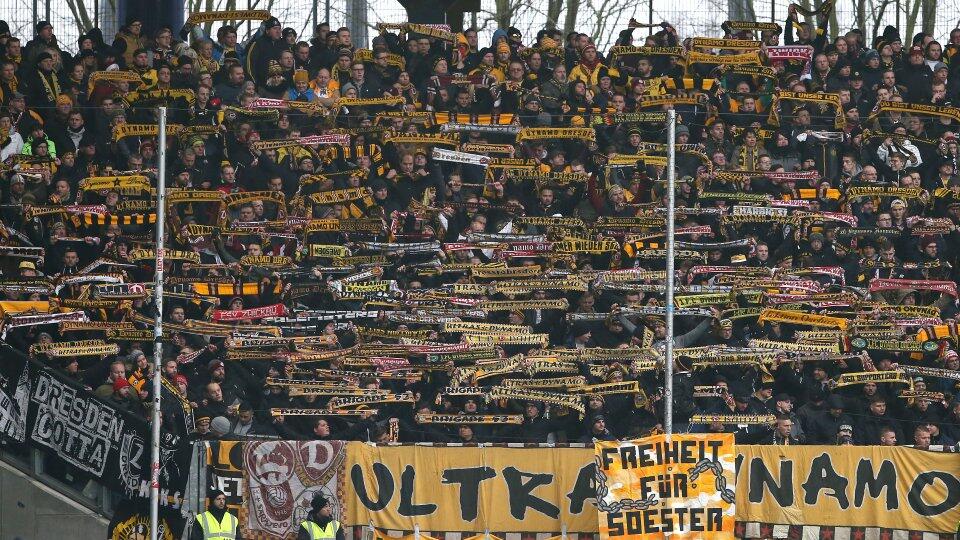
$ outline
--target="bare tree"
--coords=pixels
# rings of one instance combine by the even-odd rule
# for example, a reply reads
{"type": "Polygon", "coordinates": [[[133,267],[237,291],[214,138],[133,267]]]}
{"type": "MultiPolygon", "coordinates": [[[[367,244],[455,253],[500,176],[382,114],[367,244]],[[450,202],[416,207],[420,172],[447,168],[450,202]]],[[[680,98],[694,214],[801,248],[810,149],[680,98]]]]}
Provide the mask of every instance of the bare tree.
{"type": "Polygon", "coordinates": [[[852,0],[852,5],[855,18],[855,23],[856,27],[862,30],[866,33],[867,32],[866,19],[866,8],[867,4],[866,0],[852,0]]]}
{"type": "Polygon", "coordinates": [[[623,21],[629,21],[635,14],[639,4],[625,0],[590,0],[581,6],[585,8],[587,13],[585,19],[591,23],[589,34],[594,44],[601,50],[607,50],[613,43],[617,34],[616,29],[618,25],[623,25],[623,21]]]}
{"type": "Polygon", "coordinates": [[[510,26],[514,15],[520,6],[520,3],[513,0],[495,0],[495,6],[496,10],[495,14],[495,18],[498,28],[506,29],[510,26]]]}
{"type": "Polygon", "coordinates": [[[908,47],[912,44],[912,38],[915,32],[917,20],[920,12],[921,2],[923,0],[905,0],[904,6],[905,16],[905,32],[903,36],[905,46],[908,47]]]}
{"type": "Polygon", "coordinates": [[[727,4],[727,13],[730,20],[748,20],[752,21],[756,19],[754,0],[728,0],[727,4]]]}
{"type": "MultiPolygon", "coordinates": [[[[875,0],[870,0],[872,31],[871,36],[876,36],[880,33],[886,11],[891,7],[896,8],[895,0],[881,0],[878,6],[875,0]]],[[[872,43],[868,43],[870,46],[872,43]]]]}
{"type": "Polygon", "coordinates": [[[547,7],[546,28],[551,30],[557,28],[563,8],[563,0],[547,0],[547,7]]]}
{"type": "Polygon", "coordinates": [[[937,8],[938,4],[937,0],[921,0],[921,8],[923,20],[922,21],[922,31],[928,34],[933,34],[935,28],[937,8]]]}
{"type": "Polygon", "coordinates": [[[832,9],[829,15],[828,20],[829,35],[831,40],[835,40],[838,35],[839,28],[837,12],[836,9],[832,9]]]}
{"type": "MultiPolygon", "coordinates": [[[[811,9],[811,5],[810,0],[800,0],[798,4],[801,8],[805,10],[809,10],[811,9]]],[[[804,16],[805,22],[810,23],[812,23],[812,20],[810,16],[804,16]]]]}
{"type": "Polygon", "coordinates": [[[577,29],[577,16],[579,11],[580,3],[578,0],[567,0],[567,6],[564,24],[564,36],[565,36],[577,29]]]}
{"type": "Polygon", "coordinates": [[[82,34],[90,30],[95,26],[85,5],[84,0],[68,0],[67,3],[76,24],[79,33],[82,34]]]}

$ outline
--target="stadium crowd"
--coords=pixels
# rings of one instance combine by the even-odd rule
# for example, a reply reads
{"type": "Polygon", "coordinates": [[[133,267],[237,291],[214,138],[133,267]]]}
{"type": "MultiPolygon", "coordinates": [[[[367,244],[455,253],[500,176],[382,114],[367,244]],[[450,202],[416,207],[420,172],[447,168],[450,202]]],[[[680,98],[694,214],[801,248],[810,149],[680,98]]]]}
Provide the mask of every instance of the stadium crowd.
{"type": "Polygon", "coordinates": [[[666,109],[676,109],[676,326],[673,412],[677,430],[734,432],[739,443],[951,446],[960,441],[957,274],[960,213],[956,100],[960,100],[960,28],[943,45],[922,32],[904,40],[892,26],[876,37],[856,29],[830,39],[825,31],[829,7],[810,13],[792,7],[784,26],[730,20],[721,39],[679,36],[668,22],[648,30],[630,20],[610,51],[599,51],[586,34],[545,29],[530,37],[508,27],[481,44],[476,31],[405,23],[384,26],[370,44],[353,42],[350,29],[319,25],[310,39],[257,12],[227,15],[260,27],[243,43],[223,15],[198,14],[183,27],[144,35],[142,20],[129,20],[112,41],[95,29],[81,36],[72,55],[43,20],[33,36],[14,36],[0,20],[0,118],[4,339],[119,407],[147,416],[151,392],[159,106],[167,106],[166,227],[163,364],[165,425],[202,438],[269,437],[413,442],[586,442],[633,437],[662,428],[665,321],[666,109]]]}

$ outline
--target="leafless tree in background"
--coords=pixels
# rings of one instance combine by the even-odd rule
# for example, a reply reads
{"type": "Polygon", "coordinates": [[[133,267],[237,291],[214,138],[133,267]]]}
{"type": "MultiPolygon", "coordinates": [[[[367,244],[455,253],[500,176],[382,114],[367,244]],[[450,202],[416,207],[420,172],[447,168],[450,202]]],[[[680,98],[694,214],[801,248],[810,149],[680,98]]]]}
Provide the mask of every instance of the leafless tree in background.
{"type": "MultiPolygon", "coordinates": [[[[96,19],[95,15],[87,9],[84,0],[68,0],[67,4],[73,16],[74,21],[77,27],[79,34],[85,33],[92,29],[95,25],[94,20],[96,19]]],[[[110,1],[111,7],[113,7],[113,1],[110,1]]]]}
{"type": "MultiPolygon", "coordinates": [[[[494,30],[514,26],[530,39],[542,28],[556,28],[566,33],[576,30],[590,35],[601,50],[607,49],[630,16],[638,12],[643,20],[648,3],[622,0],[481,0],[481,11],[468,16],[468,21],[479,28],[482,44],[487,45],[494,30]]],[[[887,24],[898,24],[903,38],[909,41],[915,32],[924,30],[942,41],[956,25],[960,0],[838,0],[839,4],[829,19],[829,34],[831,38],[853,27],[863,29],[868,46],[887,24]]],[[[53,0],[37,2],[38,12],[33,12],[34,0],[0,0],[0,19],[7,20],[15,34],[29,39],[33,37],[33,22],[46,18],[53,24],[62,47],[75,52],[77,36],[98,25],[109,42],[117,30],[116,11],[118,0],[53,0]]],[[[790,0],[707,0],[706,4],[682,0],[653,0],[654,21],[666,20],[675,25],[682,36],[719,36],[722,20],[734,14],[731,8],[743,13],[745,18],[783,23],[790,0]]],[[[301,35],[312,33],[311,15],[317,3],[322,14],[324,0],[186,0],[187,11],[242,9],[267,9],[301,35]]],[[[407,16],[396,0],[358,0],[368,5],[367,28],[373,29],[377,22],[403,22],[407,16]]],[[[341,25],[351,18],[346,1],[331,0],[331,23],[341,25]]],[[[248,21],[235,21],[242,40],[257,25],[248,21]]],[[[803,7],[814,10],[823,0],[793,0],[803,7]]],[[[219,23],[205,25],[207,30],[215,29],[219,23]]]]}
{"type": "Polygon", "coordinates": [[[567,0],[567,6],[564,27],[564,37],[575,30],[580,30],[577,26],[578,13],[580,4],[578,0],[567,0]]]}
{"type": "Polygon", "coordinates": [[[936,15],[938,4],[938,0],[921,0],[921,8],[923,20],[922,27],[923,32],[930,34],[934,32],[936,20],[936,15]]]}
{"type": "Polygon", "coordinates": [[[559,22],[560,15],[563,9],[563,0],[547,0],[547,5],[546,28],[549,29],[556,29],[559,22]]]}
{"type": "Polygon", "coordinates": [[[495,12],[485,12],[481,29],[491,27],[498,28],[517,27],[526,35],[532,36],[541,28],[561,28],[564,35],[574,31],[585,33],[590,37],[600,50],[606,50],[614,41],[617,34],[616,30],[633,16],[642,4],[629,0],[549,0],[544,4],[533,5],[529,0],[495,0],[495,12]],[[536,6],[546,7],[545,12],[536,6]]]}

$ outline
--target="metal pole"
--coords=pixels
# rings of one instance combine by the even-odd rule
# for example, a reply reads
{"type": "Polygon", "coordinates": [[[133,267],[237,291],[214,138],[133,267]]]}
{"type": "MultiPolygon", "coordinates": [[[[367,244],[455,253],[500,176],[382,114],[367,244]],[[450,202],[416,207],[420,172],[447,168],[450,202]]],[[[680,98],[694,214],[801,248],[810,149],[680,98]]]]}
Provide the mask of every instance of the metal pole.
{"type": "Polygon", "coordinates": [[[156,264],[154,298],[155,314],[154,339],[153,349],[154,357],[152,429],[151,460],[150,513],[151,519],[150,540],[158,540],[160,452],[160,428],[162,337],[164,246],[164,220],[166,157],[166,125],[167,107],[159,107],[159,142],[156,213],[156,264]]]}
{"type": "Polygon", "coordinates": [[[649,0],[648,5],[648,36],[653,34],[653,0],[649,0]]]}
{"type": "Polygon", "coordinates": [[[673,413],[672,409],[673,397],[673,359],[674,337],[674,281],[675,275],[674,252],[675,229],[674,225],[675,215],[675,183],[676,179],[675,160],[675,142],[676,112],[673,108],[667,111],[667,151],[668,155],[667,172],[667,188],[668,196],[666,226],[666,278],[666,299],[665,303],[666,325],[665,376],[664,386],[665,390],[664,419],[664,427],[665,433],[668,437],[672,434],[673,413]]]}
{"type": "Polygon", "coordinates": [[[330,0],[325,0],[325,21],[328,25],[330,27],[330,31],[334,29],[332,23],[330,19],[330,0]]]}

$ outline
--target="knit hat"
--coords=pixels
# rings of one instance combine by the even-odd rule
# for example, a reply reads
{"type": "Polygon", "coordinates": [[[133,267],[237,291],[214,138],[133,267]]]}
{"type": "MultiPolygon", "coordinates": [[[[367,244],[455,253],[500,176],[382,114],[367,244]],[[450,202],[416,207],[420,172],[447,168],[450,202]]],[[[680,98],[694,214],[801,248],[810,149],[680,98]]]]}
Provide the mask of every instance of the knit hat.
{"type": "Polygon", "coordinates": [[[549,37],[543,37],[541,40],[541,47],[545,49],[553,49],[557,47],[557,41],[549,37]]]}
{"type": "Polygon", "coordinates": [[[510,49],[509,45],[505,42],[499,42],[501,43],[497,44],[496,51],[498,54],[502,52],[510,53],[510,49]]]}
{"type": "Polygon", "coordinates": [[[54,58],[53,57],[50,52],[44,51],[40,53],[39,53],[36,58],[36,63],[38,64],[43,61],[48,59],[52,60],[54,58]]]}
{"type": "Polygon", "coordinates": [[[66,94],[59,94],[56,100],[56,105],[72,105],[73,102],[70,96],[66,94]]]}
{"type": "Polygon", "coordinates": [[[217,416],[212,419],[210,423],[210,428],[211,432],[218,436],[222,436],[228,433],[230,429],[230,421],[225,417],[221,416],[217,416]]]}
{"type": "Polygon", "coordinates": [[[113,389],[115,393],[126,387],[132,386],[126,378],[120,377],[115,380],[113,384],[113,389]]]}
{"type": "Polygon", "coordinates": [[[268,75],[271,76],[282,75],[283,69],[281,65],[275,60],[269,60],[268,65],[268,75]]]}
{"type": "Polygon", "coordinates": [[[318,512],[323,508],[329,505],[328,498],[324,497],[322,493],[316,493],[313,497],[310,504],[311,508],[314,512],[318,512]]]}
{"type": "Polygon", "coordinates": [[[306,70],[302,69],[297,69],[293,75],[293,79],[294,83],[302,82],[305,83],[309,82],[309,76],[306,70]]]}

